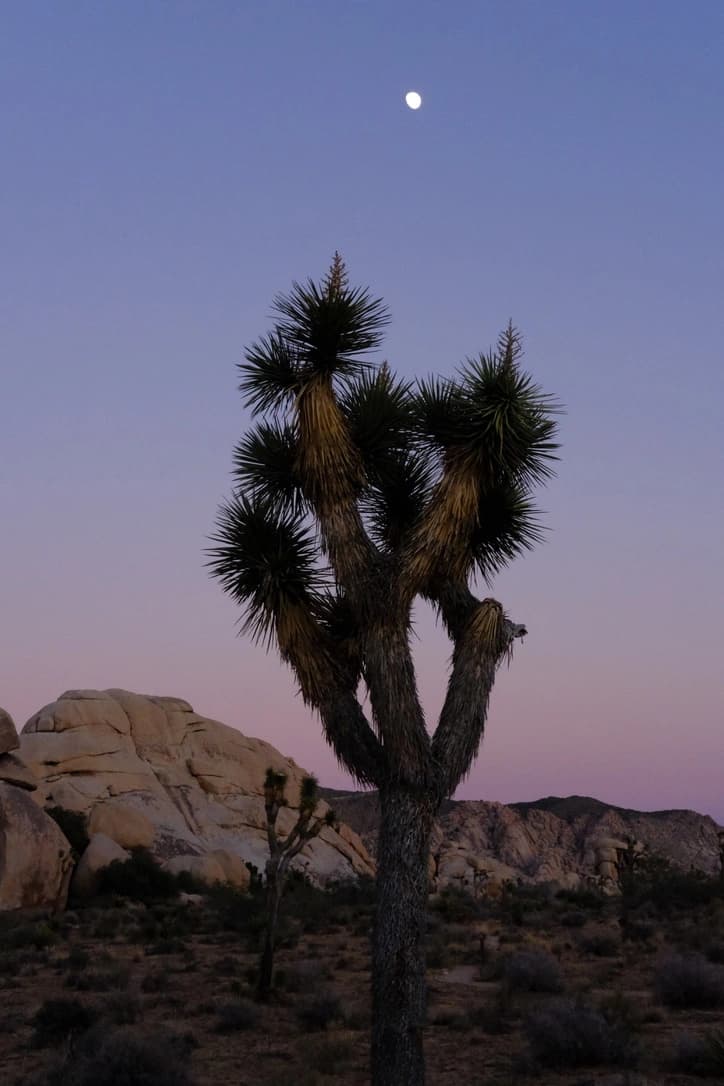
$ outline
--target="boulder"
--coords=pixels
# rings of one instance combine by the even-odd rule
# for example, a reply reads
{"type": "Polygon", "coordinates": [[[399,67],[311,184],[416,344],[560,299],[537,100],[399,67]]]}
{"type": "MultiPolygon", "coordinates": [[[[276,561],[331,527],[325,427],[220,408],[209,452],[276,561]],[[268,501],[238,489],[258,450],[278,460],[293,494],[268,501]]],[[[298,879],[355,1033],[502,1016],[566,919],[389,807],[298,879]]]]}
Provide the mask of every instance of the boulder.
{"type": "MultiPolygon", "coordinates": [[[[186,700],[112,690],[70,690],[32,716],[20,735],[20,753],[39,781],[38,799],[44,807],[60,806],[87,815],[91,832],[103,834],[125,848],[143,842],[158,861],[225,853],[224,862],[214,859],[214,879],[220,869],[235,886],[248,881],[247,862],[263,872],[268,856],[263,784],[268,767],[287,774],[289,807],[280,812],[279,830],[286,833],[296,819],[300,785],[306,772],[265,741],[247,737],[234,728],[196,713],[186,700]]],[[[325,827],[319,837],[308,843],[293,864],[318,884],[374,874],[374,864],[359,836],[348,827],[325,827]]]]}
{"type": "Polygon", "coordinates": [[[63,908],[66,902],[72,863],[70,845],[55,822],[42,810],[25,789],[0,781],[0,910],[41,907],[55,909],[63,908]]]}
{"type": "Polygon", "coordinates": [[[1,754],[0,759],[0,780],[29,791],[36,791],[38,783],[32,771],[14,754],[1,754]]]}
{"type": "Polygon", "coordinates": [[[100,880],[100,872],[116,860],[124,861],[130,858],[130,853],[121,847],[109,837],[102,833],[96,833],[91,838],[79,861],[73,876],[72,885],[73,896],[84,898],[88,898],[93,896],[97,893],[100,880]]]}
{"type": "Polygon", "coordinates": [[[89,832],[93,834],[104,834],[123,848],[128,849],[139,847],[150,849],[153,843],[155,832],[153,823],[143,812],[120,802],[110,800],[99,803],[92,808],[88,822],[89,832]]]}
{"type": "Polygon", "coordinates": [[[228,882],[223,866],[216,855],[208,854],[206,855],[184,855],[175,857],[163,863],[164,869],[175,875],[187,873],[200,882],[210,885],[228,882]]]}
{"type": "Polygon", "coordinates": [[[19,747],[19,738],[12,718],[4,709],[0,708],[0,755],[15,750],[19,747]]]}
{"type": "Polygon", "coordinates": [[[229,885],[241,891],[248,891],[251,880],[251,874],[247,866],[236,853],[223,849],[210,852],[209,857],[219,865],[223,873],[225,882],[229,885]]]}
{"type": "Polygon", "coordinates": [[[618,850],[626,850],[628,846],[627,842],[618,838],[610,837],[599,837],[591,842],[596,851],[607,850],[613,851],[614,853],[618,850]]]}

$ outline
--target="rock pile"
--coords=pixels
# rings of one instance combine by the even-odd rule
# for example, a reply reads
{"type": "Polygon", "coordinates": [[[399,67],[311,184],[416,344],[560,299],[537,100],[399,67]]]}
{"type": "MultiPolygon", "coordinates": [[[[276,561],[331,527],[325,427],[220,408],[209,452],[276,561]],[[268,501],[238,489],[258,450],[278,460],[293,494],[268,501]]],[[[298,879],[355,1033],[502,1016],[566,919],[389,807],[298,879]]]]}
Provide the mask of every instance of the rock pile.
{"type": "Polygon", "coordinates": [[[62,908],[66,901],[72,865],[70,845],[56,824],[34,800],[32,794],[38,788],[34,775],[17,753],[20,743],[14,723],[8,713],[0,708],[0,910],[39,907],[62,908]]]}
{"type": "Polygon", "coordinates": [[[584,858],[584,863],[594,871],[590,881],[601,888],[606,893],[618,893],[624,871],[634,869],[640,857],[644,855],[646,848],[643,842],[637,840],[631,836],[627,836],[625,840],[611,837],[601,837],[591,840],[584,858]]]}
{"type": "MultiPolygon", "coordinates": [[[[667,811],[650,814],[613,807],[586,797],[569,797],[512,805],[481,801],[450,801],[444,804],[434,826],[431,845],[430,881],[436,891],[453,884],[481,893],[495,892],[503,882],[550,883],[565,888],[594,885],[610,893],[618,892],[621,872],[645,852],[665,857],[683,870],[695,868],[712,875],[724,868],[724,833],[710,817],[691,811],[667,811]]],[[[327,794],[339,815],[360,833],[370,852],[374,851],[379,820],[377,793],[327,794]]]]}
{"type": "MultiPolygon", "coordinates": [[[[268,767],[287,774],[290,806],[280,814],[279,830],[286,833],[295,820],[300,784],[306,772],[270,745],[196,713],[187,701],[170,697],[145,696],[118,689],[70,691],[32,716],[20,736],[21,753],[38,780],[38,800],[45,808],[60,807],[85,815],[91,843],[79,863],[72,891],[92,894],[101,868],[113,860],[127,857],[130,849],[143,845],[172,872],[188,871],[203,881],[229,883],[243,889],[250,882],[248,863],[263,871],[268,853],[262,785],[268,767]]],[[[374,865],[359,837],[343,824],[337,829],[328,827],[302,851],[296,863],[316,883],[374,874],[374,865]]]]}

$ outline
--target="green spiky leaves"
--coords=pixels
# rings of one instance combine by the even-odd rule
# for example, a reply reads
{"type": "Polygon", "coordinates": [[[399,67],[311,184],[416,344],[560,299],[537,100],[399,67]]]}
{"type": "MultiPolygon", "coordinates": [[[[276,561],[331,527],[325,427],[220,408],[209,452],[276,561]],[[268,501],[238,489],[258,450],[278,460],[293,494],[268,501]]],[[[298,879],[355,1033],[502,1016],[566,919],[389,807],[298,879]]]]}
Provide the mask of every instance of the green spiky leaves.
{"type": "Polygon", "coordinates": [[[434,465],[430,458],[416,451],[411,451],[387,457],[381,471],[377,473],[375,481],[364,496],[363,508],[374,539],[380,547],[391,552],[399,551],[413,530],[430,495],[434,476],[434,465]]]}
{"type": "Polygon", "coordinates": [[[266,771],[263,789],[266,805],[286,806],[288,802],[285,793],[288,777],[286,773],[276,770],[272,767],[268,767],[266,771]]]}
{"type": "Polygon", "coordinates": [[[365,372],[350,385],[341,399],[341,405],[347,421],[352,440],[360,452],[367,475],[373,480],[383,474],[388,464],[406,452],[410,445],[415,423],[410,384],[396,380],[391,374],[388,366],[385,362],[376,372],[365,372]]]}
{"type": "Polygon", "coordinates": [[[270,422],[261,422],[244,436],[233,452],[234,474],[241,491],[252,493],[272,507],[279,507],[286,512],[301,513],[303,506],[301,483],[297,469],[297,441],[295,433],[291,425],[274,420],[270,422]]]}
{"type": "Polygon", "coordinates": [[[518,363],[522,352],[519,333],[510,325],[500,337],[495,351],[467,361],[455,381],[432,379],[419,383],[415,406],[420,440],[432,451],[440,451],[446,456],[453,455],[475,465],[484,486],[498,485],[503,479],[517,481],[529,485],[542,482],[551,476],[558,446],[555,440],[558,405],[536,386],[529,375],[520,370],[518,363]]]}
{"type": "Polygon", "coordinates": [[[419,382],[417,393],[413,402],[419,441],[427,447],[432,455],[439,451],[444,452],[457,446],[460,442],[461,430],[465,423],[465,404],[462,390],[456,382],[437,377],[433,377],[419,382]]]}
{"type": "Polygon", "coordinates": [[[469,361],[462,371],[461,387],[465,405],[465,420],[460,432],[461,443],[470,456],[476,459],[489,479],[509,478],[529,484],[542,483],[551,476],[558,446],[555,441],[557,404],[534,384],[530,376],[507,361],[507,356],[495,354],[469,361]]]}
{"type": "Polygon", "coordinates": [[[309,814],[313,814],[319,799],[319,786],[316,777],[310,775],[303,777],[300,786],[300,797],[299,806],[301,811],[309,814]]]}
{"type": "Polygon", "coordinates": [[[424,511],[411,553],[411,567],[414,583],[419,586],[447,571],[453,579],[464,580],[475,566],[487,580],[516,556],[539,541],[542,533],[528,491],[551,475],[558,445],[555,441],[557,405],[538,388],[520,368],[521,344],[519,334],[510,325],[500,337],[495,350],[465,364],[455,380],[431,379],[420,383],[415,397],[415,411],[420,447],[440,461],[442,474],[424,511]]]}
{"type": "Polygon", "coordinates": [[[325,586],[324,572],[320,570],[315,536],[298,517],[260,498],[235,495],[220,507],[208,565],[213,576],[219,580],[224,591],[243,608],[242,628],[256,639],[269,643],[284,618],[299,607],[313,614],[321,608],[320,600],[325,586]]]}
{"type": "Polygon", "coordinates": [[[544,533],[538,519],[538,511],[523,487],[518,484],[508,484],[494,488],[479,497],[478,522],[471,536],[472,558],[480,573],[487,582],[507,564],[542,541],[544,533]]]}
{"type": "Polygon", "coordinates": [[[475,569],[487,580],[542,538],[531,489],[551,476],[556,454],[556,406],[521,368],[521,340],[510,325],[490,352],[467,361],[452,378],[430,378],[414,385],[394,377],[386,363],[373,369],[367,353],[378,348],[389,317],[383,303],[365,289],[350,287],[342,259],[336,254],[329,271],[319,282],[294,283],[290,291],[274,300],[274,328],[246,351],[240,382],[247,404],[258,417],[234,450],[235,496],[220,509],[209,566],[225,591],[244,608],[243,628],[268,643],[275,641],[283,657],[293,663],[304,699],[315,705],[327,694],[331,674],[354,690],[363,670],[366,627],[374,612],[388,605],[384,579],[410,606],[415,595],[443,581],[463,584],[475,569]],[[322,555],[329,563],[328,576],[321,566],[322,555]]]}
{"type": "Polygon", "coordinates": [[[245,362],[239,366],[242,378],[240,388],[245,397],[245,404],[257,412],[279,411],[284,409],[307,383],[317,378],[331,379],[336,376],[346,381],[365,371],[369,364],[362,356],[378,347],[390,318],[382,300],[374,298],[366,288],[350,288],[344,264],[336,253],[331,268],[320,284],[309,280],[304,284],[294,283],[289,293],[277,295],[273,306],[276,322],[271,334],[258,340],[245,352],[245,362]]]}
{"type": "Polygon", "coordinates": [[[277,328],[279,335],[297,355],[303,367],[312,374],[350,376],[361,371],[366,366],[360,355],[376,349],[381,342],[384,328],[389,322],[386,308],[380,299],[374,299],[366,289],[348,287],[345,275],[335,280],[332,273],[321,287],[310,280],[305,284],[294,283],[289,294],[277,296],[273,309],[279,317],[277,328]]]}
{"type": "Polygon", "coordinates": [[[239,365],[241,377],[239,388],[245,398],[245,406],[249,407],[256,413],[279,411],[289,404],[300,388],[302,368],[302,362],[292,344],[288,343],[278,329],[269,335],[263,337],[250,346],[245,353],[245,362],[239,365]]]}

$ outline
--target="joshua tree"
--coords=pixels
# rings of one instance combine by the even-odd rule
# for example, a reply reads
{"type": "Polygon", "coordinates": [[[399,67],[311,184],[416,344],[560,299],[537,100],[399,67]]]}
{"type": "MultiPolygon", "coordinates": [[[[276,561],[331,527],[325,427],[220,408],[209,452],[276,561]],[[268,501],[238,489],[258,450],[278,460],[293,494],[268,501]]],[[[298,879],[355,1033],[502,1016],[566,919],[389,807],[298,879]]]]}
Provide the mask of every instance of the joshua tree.
{"type": "Polygon", "coordinates": [[[319,798],[317,780],[312,776],[303,777],[301,784],[298,819],[285,839],[278,836],[276,825],[280,809],[288,805],[286,794],[287,775],[269,768],[266,773],[264,791],[268,843],[270,853],[265,872],[266,913],[265,924],[265,939],[260,961],[257,994],[260,1000],[267,1000],[272,990],[274,956],[279,907],[292,860],[297,856],[308,842],[318,835],[324,826],[334,825],[335,817],[331,808],[321,817],[314,817],[319,798]]]}
{"type": "Polygon", "coordinates": [[[241,440],[234,453],[236,491],[219,512],[210,565],[225,590],[245,608],[245,630],[274,646],[294,671],[304,700],[318,712],[324,733],[342,766],[361,784],[378,788],[381,812],[373,954],[372,1083],[376,1086],[419,1086],[425,1081],[422,1032],[425,1015],[424,933],[430,832],[435,812],[470,769],[479,747],[496,670],[525,632],[493,598],[477,599],[468,584],[476,573],[486,582],[503,566],[542,538],[530,490],[553,473],[556,406],[520,368],[521,343],[510,325],[492,351],[467,361],[453,378],[433,378],[414,384],[394,377],[386,363],[374,368],[366,356],[379,346],[388,317],[382,301],[349,284],[342,260],[337,256],[322,283],[294,284],[289,294],[275,298],[276,322],[271,332],[246,350],[240,387],[258,421],[241,440]],[[410,643],[412,606],[417,596],[432,602],[453,643],[445,702],[434,734],[429,733],[418,695],[410,643]],[[364,712],[357,692],[362,681],[369,696],[369,715],[364,712]]]}

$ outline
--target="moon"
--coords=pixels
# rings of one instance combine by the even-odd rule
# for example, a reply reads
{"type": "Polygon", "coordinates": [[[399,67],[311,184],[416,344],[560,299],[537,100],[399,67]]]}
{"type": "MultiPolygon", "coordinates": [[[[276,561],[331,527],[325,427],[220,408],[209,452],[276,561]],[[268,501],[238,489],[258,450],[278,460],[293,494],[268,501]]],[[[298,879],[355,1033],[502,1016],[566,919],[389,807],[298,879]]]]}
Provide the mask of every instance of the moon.
{"type": "Polygon", "coordinates": [[[422,96],[416,91],[408,91],[405,95],[405,102],[409,109],[414,110],[418,110],[422,104],[422,96]]]}

